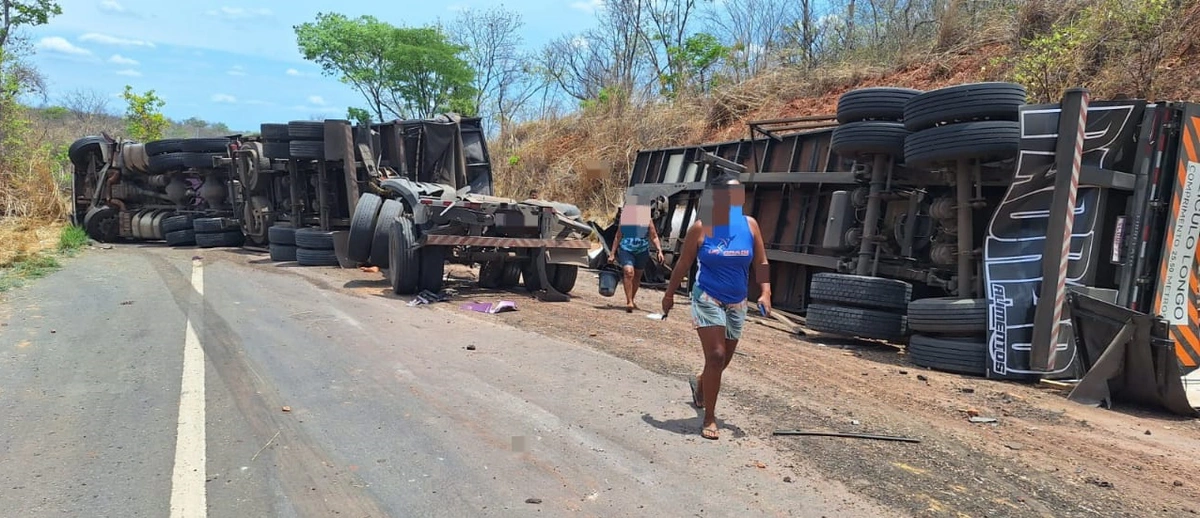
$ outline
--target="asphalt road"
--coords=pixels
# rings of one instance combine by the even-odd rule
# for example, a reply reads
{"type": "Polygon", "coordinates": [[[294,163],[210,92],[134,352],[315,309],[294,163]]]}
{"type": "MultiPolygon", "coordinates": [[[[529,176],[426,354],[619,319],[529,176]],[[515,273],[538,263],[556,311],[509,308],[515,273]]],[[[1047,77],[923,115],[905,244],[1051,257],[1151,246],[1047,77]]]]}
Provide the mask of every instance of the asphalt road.
{"type": "MultiPolygon", "coordinates": [[[[301,516],[886,516],[893,514],[786,460],[765,441],[726,427],[719,442],[696,436],[697,412],[686,404],[687,384],[591,349],[497,324],[493,315],[466,318],[436,307],[409,307],[395,297],[355,294],[343,287],[362,275],[312,275],[313,269],[267,267],[260,256],[224,251],[121,246],[68,260],[65,269],[6,295],[0,309],[0,516],[210,516],[214,517],[301,516]]],[[[724,414],[734,422],[738,409],[728,404],[724,414]]]]}

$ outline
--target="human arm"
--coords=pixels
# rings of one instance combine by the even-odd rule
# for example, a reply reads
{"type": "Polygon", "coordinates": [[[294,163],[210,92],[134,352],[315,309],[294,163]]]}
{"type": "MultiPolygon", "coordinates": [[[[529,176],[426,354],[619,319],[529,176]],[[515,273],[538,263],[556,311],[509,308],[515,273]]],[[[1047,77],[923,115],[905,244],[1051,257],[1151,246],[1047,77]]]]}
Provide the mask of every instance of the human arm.
{"type": "Polygon", "coordinates": [[[764,243],[759,226],[755,218],[747,216],[746,218],[752,234],[754,242],[754,260],[755,276],[760,287],[760,296],[758,301],[766,311],[767,316],[771,314],[771,300],[772,296],[770,282],[770,270],[768,260],[766,256],[764,243]]]}
{"type": "Polygon", "coordinates": [[[652,243],[657,252],[657,258],[660,265],[665,260],[659,235],[658,235],[655,224],[651,223],[649,227],[649,236],[652,243]]]}
{"type": "Polygon", "coordinates": [[[612,246],[610,248],[609,258],[609,263],[615,263],[617,255],[618,246],[622,238],[621,230],[619,224],[614,238],[612,246]]]}
{"type": "Polygon", "coordinates": [[[675,292],[682,282],[684,276],[689,272],[698,252],[699,246],[703,239],[704,230],[701,221],[696,221],[687,231],[683,247],[680,255],[675,262],[671,277],[663,297],[662,306],[665,313],[669,311],[673,305],[675,292]]]}

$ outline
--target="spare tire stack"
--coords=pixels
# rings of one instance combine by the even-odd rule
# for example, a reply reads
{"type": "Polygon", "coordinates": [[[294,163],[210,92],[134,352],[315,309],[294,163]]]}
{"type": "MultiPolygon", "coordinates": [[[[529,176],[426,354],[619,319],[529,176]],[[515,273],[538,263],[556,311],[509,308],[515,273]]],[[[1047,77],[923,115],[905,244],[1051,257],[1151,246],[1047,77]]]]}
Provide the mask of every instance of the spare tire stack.
{"type": "Polygon", "coordinates": [[[289,146],[290,138],[287,124],[269,123],[260,124],[260,133],[263,143],[263,152],[264,156],[270,159],[290,159],[289,146]]]}
{"type": "Polygon", "coordinates": [[[304,160],[323,160],[325,156],[324,143],[324,121],[291,121],[286,125],[289,139],[288,146],[289,158],[304,160]]]}
{"type": "Polygon", "coordinates": [[[911,284],[894,279],[831,273],[816,273],[812,278],[810,285],[810,296],[813,302],[807,308],[806,326],[814,331],[848,336],[893,341],[902,340],[906,333],[906,309],[911,298],[911,284]]]}
{"type": "Polygon", "coordinates": [[[244,242],[244,237],[240,229],[240,224],[235,220],[224,218],[217,217],[213,218],[197,218],[193,220],[193,227],[196,246],[203,248],[232,247],[240,247],[244,242]]]}
{"type": "Polygon", "coordinates": [[[196,244],[195,233],[193,229],[194,219],[192,215],[175,215],[164,219],[161,223],[162,233],[167,244],[172,247],[185,246],[191,246],[196,244]]]}
{"type": "Polygon", "coordinates": [[[294,231],[296,262],[302,266],[335,266],[339,265],[334,249],[333,231],[323,231],[316,228],[301,228],[294,231]]]}
{"type": "Polygon", "coordinates": [[[916,299],[908,305],[909,327],[915,334],[910,337],[908,351],[911,361],[916,365],[949,372],[982,376],[986,374],[988,318],[988,301],[984,299],[959,299],[951,297],[916,299]]]}
{"type": "Polygon", "coordinates": [[[297,248],[295,238],[296,230],[290,223],[278,223],[268,228],[268,237],[270,260],[277,262],[291,262],[297,260],[296,253],[297,248]]]}
{"type": "Polygon", "coordinates": [[[201,169],[212,169],[214,157],[227,157],[230,139],[225,138],[190,138],[182,140],[181,144],[183,164],[188,168],[201,169]]]}

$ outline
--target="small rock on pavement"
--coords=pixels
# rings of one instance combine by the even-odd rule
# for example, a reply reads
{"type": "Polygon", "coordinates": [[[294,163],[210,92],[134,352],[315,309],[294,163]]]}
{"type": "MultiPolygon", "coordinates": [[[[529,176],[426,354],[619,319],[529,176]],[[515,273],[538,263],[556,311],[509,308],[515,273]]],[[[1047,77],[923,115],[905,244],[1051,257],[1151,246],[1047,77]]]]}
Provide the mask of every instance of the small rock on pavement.
{"type": "Polygon", "coordinates": [[[903,375],[907,375],[908,373],[908,371],[906,370],[899,370],[899,374],[903,375]]]}
{"type": "Polygon", "coordinates": [[[475,345],[469,345],[465,347],[467,348],[465,349],[473,351],[477,349],[475,345]]]}
{"type": "Polygon", "coordinates": [[[967,387],[963,387],[962,389],[961,387],[961,392],[968,394],[972,394],[975,392],[974,388],[967,387]]]}
{"type": "Polygon", "coordinates": [[[291,410],[290,406],[283,406],[282,409],[283,412],[290,412],[291,410]]]}
{"type": "Polygon", "coordinates": [[[538,498],[529,498],[525,500],[525,503],[530,504],[540,504],[542,503],[542,499],[538,498]]]}
{"type": "Polygon", "coordinates": [[[1173,482],[1173,486],[1176,487],[1181,487],[1184,485],[1182,481],[1178,480],[1176,480],[1173,482]]]}
{"type": "Polygon", "coordinates": [[[967,408],[966,412],[969,417],[975,417],[980,415],[980,413],[977,409],[973,408],[967,408]]]}
{"type": "Polygon", "coordinates": [[[793,483],[793,479],[789,476],[785,476],[782,480],[786,483],[793,483]]]}
{"type": "Polygon", "coordinates": [[[920,381],[928,381],[928,379],[926,376],[922,375],[917,375],[917,379],[920,381]]]}
{"type": "Polygon", "coordinates": [[[1149,430],[1147,430],[1143,433],[1146,435],[1152,435],[1152,432],[1149,430]]]}

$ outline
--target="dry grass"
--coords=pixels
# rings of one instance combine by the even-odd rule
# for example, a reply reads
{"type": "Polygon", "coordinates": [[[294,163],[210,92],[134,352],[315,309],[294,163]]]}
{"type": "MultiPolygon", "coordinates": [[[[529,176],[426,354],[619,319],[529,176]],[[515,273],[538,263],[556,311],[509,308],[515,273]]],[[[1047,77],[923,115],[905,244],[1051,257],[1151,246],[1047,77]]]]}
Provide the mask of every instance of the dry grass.
{"type": "Polygon", "coordinates": [[[44,253],[55,251],[59,247],[61,231],[65,225],[62,221],[50,221],[34,218],[5,218],[0,220],[0,268],[8,268],[21,261],[30,259],[44,253]]]}

